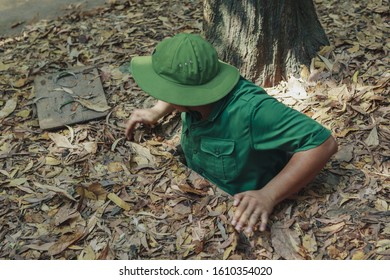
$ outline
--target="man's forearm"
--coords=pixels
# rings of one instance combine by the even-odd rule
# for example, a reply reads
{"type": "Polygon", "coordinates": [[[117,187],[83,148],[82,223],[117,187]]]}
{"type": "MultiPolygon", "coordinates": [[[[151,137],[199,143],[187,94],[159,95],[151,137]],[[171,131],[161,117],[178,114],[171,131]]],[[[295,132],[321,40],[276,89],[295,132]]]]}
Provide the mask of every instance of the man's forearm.
{"type": "Polygon", "coordinates": [[[314,178],[321,170],[325,165],[329,159],[337,150],[337,145],[333,137],[329,137],[324,143],[317,147],[312,149],[294,154],[288,163],[277,176],[272,179],[263,189],[262,191],[266,191],[268,195],[272,198],[275,204],[276,204],[287,198],[300,190],[307,184],[314,179],[314,178]]]}
{"type": "Polygon", "coordinates": [[[154,110],[159,117],[160,118],[168,114],[169,114],[174,111],[175,108],[172,105],[172,104],[159,100],[151,109],[152,110],[154,110]]]}

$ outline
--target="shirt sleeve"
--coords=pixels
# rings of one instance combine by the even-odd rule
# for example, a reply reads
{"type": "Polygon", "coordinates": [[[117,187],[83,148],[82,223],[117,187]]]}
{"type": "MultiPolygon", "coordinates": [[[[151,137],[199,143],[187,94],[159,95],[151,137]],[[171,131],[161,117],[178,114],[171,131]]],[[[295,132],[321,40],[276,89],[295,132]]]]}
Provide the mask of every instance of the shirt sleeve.
{"type": "Polygon", "coordinates": [[[328,139],[331,134],[331,132],[314,120],[303,114],[281,103],[269,95],[265,94],[263,99],[258,101],[252,111],[251,116],[251,136],[253,148],[257,150],[271,150],[276,149],[294,153],[311,149],[320,145],[328,139]]]}

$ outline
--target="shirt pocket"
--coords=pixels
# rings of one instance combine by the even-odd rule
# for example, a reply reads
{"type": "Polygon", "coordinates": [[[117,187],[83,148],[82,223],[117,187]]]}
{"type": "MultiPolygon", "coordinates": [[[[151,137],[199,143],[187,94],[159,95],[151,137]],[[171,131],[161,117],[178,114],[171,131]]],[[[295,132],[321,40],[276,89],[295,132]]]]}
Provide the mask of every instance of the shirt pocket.
{"type": "Polygon", "coordinates": [[[236,170],[235,148],[236,146],[235,141],[231,140],[213,138],[203,137],[202,136],[200,145],[201,155],[201,163],[205,172],[209,174],[213,177],[220,180],[230,180],[234,178],[236,174],[237,168],[236,170]]]}

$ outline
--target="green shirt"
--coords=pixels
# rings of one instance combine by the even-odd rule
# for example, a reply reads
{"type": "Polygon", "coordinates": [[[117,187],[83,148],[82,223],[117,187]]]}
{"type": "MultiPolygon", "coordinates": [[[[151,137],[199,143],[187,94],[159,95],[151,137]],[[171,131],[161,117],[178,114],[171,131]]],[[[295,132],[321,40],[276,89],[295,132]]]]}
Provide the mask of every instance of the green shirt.
{"type": "Polygon", "coordinates": [[[259,189],[265,186],[271,179],[277,175],[286,164],[293,153],[314,148],[322,144],[330,135],[331,132],[309,117],[293,109],[286,106],[267,94],[263,89],[246,80],[241,78],[235,87],[227,96],[215,103],[213,110],[207,120],[201,120],[193,113],[182,113],[183,122],[181,142],[188,166],[230,194],[235,194],[245,191],[259,189]]]}

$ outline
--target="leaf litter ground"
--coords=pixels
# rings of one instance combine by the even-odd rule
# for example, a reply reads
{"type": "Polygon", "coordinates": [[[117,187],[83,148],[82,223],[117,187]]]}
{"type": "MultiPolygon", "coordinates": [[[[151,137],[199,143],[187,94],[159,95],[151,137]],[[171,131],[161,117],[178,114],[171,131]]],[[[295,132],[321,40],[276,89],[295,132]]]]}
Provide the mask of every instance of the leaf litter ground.
{"type": "Polygon", "coordinates": [[[390,183],[389,74],[389,1],[371,0],[364,4],[357,1],[316,0],[319,17],[331,41],[331,47],[324,47],[309,67],[303,67],[300,79],[292,78],[267,91],[286,104],[300,110],[331,129],[339,144],[339,151],[309,187],[275,208],[267,232],[248,236],[235,232],[230,223],[233,211],[232,199],[183,165],[179,148],[180,116],[170,115],[153,128],[142,127],[137,131],[134,142],[124,141],[124,124],[134,108],[149,107],[155,102],[136,86],[128,71],[128,63],[133,55],[148,55],[159,40],[180,32],[199,32],[201,28],[202,1],[151,1],[113,1],[105,6],[86,12],[70,11],[69,15],[50,21],[42,21],[27,27],[20,37],[0,38],[0,258],[5,259],[390,259],[390,226],[389,189],[390,183]],[[33,82],[35,77],[63,69],[94,65],[98,68],[111,110],[106,118],[49,132],[40,130],[33,104],[35,96],[33,82]]]}

